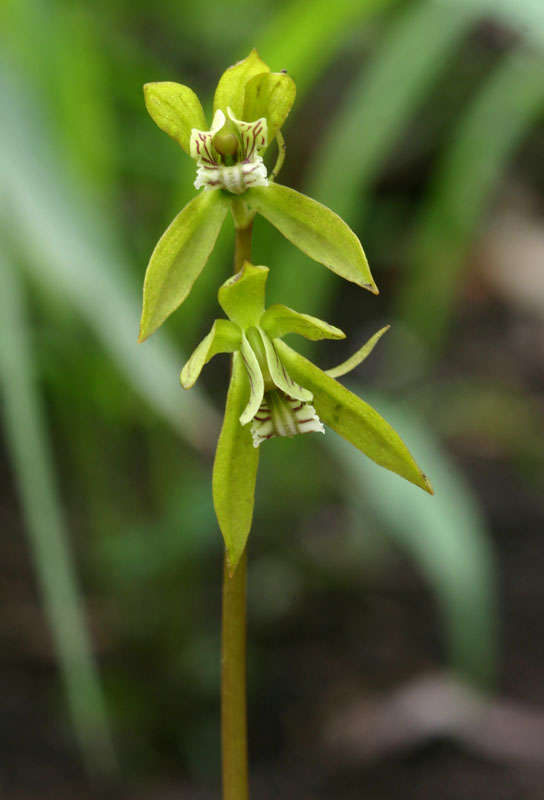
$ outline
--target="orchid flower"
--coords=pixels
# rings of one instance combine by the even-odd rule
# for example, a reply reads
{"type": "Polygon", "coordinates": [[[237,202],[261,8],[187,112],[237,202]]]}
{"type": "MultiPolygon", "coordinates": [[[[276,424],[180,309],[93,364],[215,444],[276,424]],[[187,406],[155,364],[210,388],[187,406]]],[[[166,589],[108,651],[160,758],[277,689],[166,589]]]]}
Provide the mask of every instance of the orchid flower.
{"type": "Polygon", "coordinates": [[[296,88],[292,78],[284,72],[273,73],[253,49],[248,57],[227,69],[219,80],[214,97],[212,125],[208,127],[202,106],[196,94],[189,87],[173,82],[147,83],[144,88],[146,106],[152,118],[161,129],[176,140],[184,151],[196,161],[195,188],[202,189],[178,214],[157,243],[148,265],[145,278],[140,342],[150,336],[187,297],[213,249],[227,213],[231,209],[236,227],[248,227],[257,212],[262,215],[299,249],[340,276],[374,293],[378,293],[360,242],[353,232],[340,217],[320,203],[292,189],[274,182],[286,152],[281,130],[295,99],[296,88]],[[278,163],[270,175],[264,159],[267,149],[275,139],[278,143],[278,163]]]}
{"type": "Polygon", "coordinates": [[[214,467],[213,484],[214,504],[226,545],[230,568],[234,569],[243,550],[251,527],[259,445],[270,438],[317,432],[325,433],[324,423],[352,443],[377,463],[399,474],[427,491],[433,492],[428,481],[395,431],[375,410],[335,380],[353,369],[368,355],[387,328],[380,330],[347,362],[331,370],[323,371],[288,346],[282,339],[287,334],[298,334],[313,341],[324,339],[343,339],[346,335],[338,328],[310,315],[302,314],[278,303],[265,310],[265,291],[269,270],[264,266],[255,266],[246,261],[240,271],[221,286],[218,293],[219,304],[229,319],[217,319],[208,334],[197,347],[181,371],[181,384],[187,389],[193,386],[206,363],[219,352],[233,354],[233,366],[223,425],[218,444],[214,467]]]}

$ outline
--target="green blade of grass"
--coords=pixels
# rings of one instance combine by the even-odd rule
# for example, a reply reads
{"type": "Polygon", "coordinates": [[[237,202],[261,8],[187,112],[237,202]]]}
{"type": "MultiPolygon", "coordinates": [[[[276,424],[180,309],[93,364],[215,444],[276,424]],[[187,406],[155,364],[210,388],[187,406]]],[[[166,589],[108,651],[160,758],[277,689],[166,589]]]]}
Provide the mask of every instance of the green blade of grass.
{"type": "Polygon", "coordinates": [[[54,469],[47,439],[42,407],[34,378],[35,371],[20,279],[15,267],[4,254],[0,258],[2,289],[0,293],[0,367],[3,402],[3,418],[7,444],[11,455],[34,562],[59,662],[74,730],[87,769],[91,772],[111,773],[117,766],[105,702],[93,655],[59,498],[53,477],[54,469]]]}
{"type": "Polygon", "coordinates": [[[364,537],[365,521],[371,511],[384,525],[384,529],[394,540],[400,548],[408,553],[426,579],[435,596],[445,635],[450,664],[464,677],[481,686],[488,687],[493,684],[497,651],[497,607],[496,564],[491,542],[475,498],[450,457],[439,447],[433,434],[411,414],[380,397],[374,397],[360,387],[353,389],[384,413],[409,444],[418,461],[429,476],[435,490],[435,497],[424,494],[393,474],[378,469],[346,442],[331,434],[326,436],[326,443],[345,468],[346,501],[355,508],[354,518],[360,520],[360,532],[364,537]]]}
{"type": "MultiPolygon", "coordinates": [[[[349,90],[308,170],[308,193],[330,207],[350,224],[360,221],[366,197],[373,181],[403,129],[443,70],[465,34],[480,13],[475,7],[464,5],[457,6],[425,0],[409,6],[387,31],[371,63],[365,65],[349,90]]],[[[281,270],[276,279],[279,293],[295,293],[294,307],[304,299],[312,313],[325,314],[324,304],[334,289],[332,277],[326,274],[313,277],[311,282],[295,282],[292,276],[305,265],[299,254],[287,253],[285,247],[277,261],[281,270]]]]}
{"type": "Polygon", "coordinates": [[[438,168],[418,219],[412,254],[398,302],[398,314],[429,350],[429,355],[437,354],[463,285],[463,273],[469,248],[496,186],[513,152],[523,137],[544,110],[544,56],[521,46],[503,56],[502,61],[481,89],[452,134],[451,141],[438,168]]]}
{"type": "Polygon", "coordinates": [[[354,26],[364,27],[373,17],[399,0],[337,0],[334,4],[324,0],[314,0],[311,4],[304,0],[295,0],[281,9],[258,38],[258,48],[261,55],[275,70],[285,68],[295,79],[297,86],[297,96],[299,100],[305,94],[345,42],[345,38],[354,26]]]}
{"type": "Polygon", "coordinates": [[[184,438],[198,449],[209,452],[213,449],[219,425],[218,414],[198,388],[189,393],[180,392],[177,377],[184,358],[169,346],[165,337],[160,335],[144,345],[137,345],[140,302],[127,281],[128,268],[123,256],[112,237],[110,223],[96,208],[92,209],[68,183],[63,173],[61,160],[47,147],[45,126],[36,111],[31,114],[23,85],[13,83],[0,77],[4,114],[0,131],[0,162],[3,178],[2,213],[8,223],[4,235],[16,239],[32,278],[48,291],[62,294],[66,302],[81,314],[128,380],[153,408],[171,424],[184,438]]]}

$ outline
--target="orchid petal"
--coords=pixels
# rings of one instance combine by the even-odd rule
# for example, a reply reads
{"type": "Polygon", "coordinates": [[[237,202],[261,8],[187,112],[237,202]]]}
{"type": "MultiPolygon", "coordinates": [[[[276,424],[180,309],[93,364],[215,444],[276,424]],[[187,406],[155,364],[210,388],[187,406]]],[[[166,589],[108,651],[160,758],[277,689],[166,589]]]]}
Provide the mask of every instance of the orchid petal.
{"type": "Polygon", "coordinates": [[[311,390],[314,396],[313,403],[320,419],[378,464],[398,474],[431,494],[433,493],[430,483],[418,466],[403,442],[393,429],[373,408],[280,340],[275,340],[279,355],[291,375],[311,390]]]}
{"type": "Polygon", "coordinates": [[[144,84],[144,96],[146,107],[150,115],[159,128],[176,140],[186,152],[190,155],[190,146],[191,132],[193,128],[206,128],[206,122],[205,115],[198,97],[189,87],[173,82],[156,82],[144,84]]]}
{"type": "Polygon", "coordinates": [[[220,319],[215,321],[210,331],[197,347],[183,368],[180,378],[182,386],[186,389],[191,388],[198,378],[205,364],[209,362],[214,355],[221,353],[232,353],[239,349],[241,341],[241,333],[239,327],[228,320],[220,319]]]}
{"type": "Polygon", "coordinates": [[[242,118],[244,113],[245,92],[247,83],[256,75],[270,72],[269,67],[260,58],[257,52],[254,48],[247,57],[228,68],[220,78],[214,96],[214,112],[218,109],[225,111],[229,106],[237,117],[242,118]]]}
{"type": "Polygon", "coordinates": [[[242,339],[240,349],[241,356],[249,379],[249,399],[246,406],[240,416],[239,421],[242,426],[246,425],[257,413],[263,399],[264,391],[264,381],[261,369],[257,358],[252,348],[244,334],[242,334],[242,339]]]}
{"type": "Polygon", "coordinates": [[[368,357],[383,334],[389,330],[391,326],[387,325],[378,331],[354,354],[348,359],[336,367],[324,371],[330,378],[338,378],[348,373],[354,369],[368,357]]]}
{"type": "Polygon", "coordinates": [[[300,313],[282,304],[276,304],[269,307],[261,318],[260,325],[271,338],[277,338],[292,333],[301,335],[307,339],[314,341],[325,339],[345,339],[345,333],[338,328],[310,315],[300,313]]]}
{"type": "Polygon", "coordinates": [[[292,398],[305,402],[311,401],[313,396],[312,393],[295,382],[289,374],[278,355],[275,345],[264,331],[258,329],[264,348],[267,365],[273,382],[279,389],[292,398]]]}
{"type": "Polygon", "coordinates": [[[229,318],[243,329],[258,325],[264,312],[266,283],[269,271],[268,267],[252,265],[249,261],[245,261],[240,271],[225,281],[218,291],[218,300],[221,307],[229,318]]]}
{"type": "Polygon", "coordinates": [[[261,117],[265,117],[268,125],[268,142],[271,142],[283,125],[293,105],[296,94],[296,87],[292,78],[285,73],[263,73],[254,76],[246,85],[244,111],[243,116],[244,120],[255,120],[261,117]]]}
{"type": "Polygon", "coordinates": [[[367,260],[359,240],[355,234],[339,216],[322,204],[288,187],[271,182],[268,187],[257,187],[249,188],[244,198],[249,206],[261,214],[282,233],[285,237],[306,254],[342,277],[376,294],[378,290],[373,280],[367,260]]]}
{"type": "Polygon", "coordinates": [[[204,267],[214,246],[229,206],[229,199],[219,191],[202,192],[192,199],[175,218],[160,238],[151,256],[145,275],[143,297],[143,306],[139,340],[143,341],[155,331],[176,308],[186,299],[195,281],[204,267]]]}

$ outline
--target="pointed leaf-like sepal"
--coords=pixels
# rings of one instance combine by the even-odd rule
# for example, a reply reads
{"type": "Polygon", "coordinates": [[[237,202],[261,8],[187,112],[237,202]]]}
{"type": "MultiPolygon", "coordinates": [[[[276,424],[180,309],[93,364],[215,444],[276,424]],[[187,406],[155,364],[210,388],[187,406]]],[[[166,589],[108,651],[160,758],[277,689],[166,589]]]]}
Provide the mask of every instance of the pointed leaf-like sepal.
{"type": "Polygon", "coordinates": [[[240,350],[241,355],[249,380],[249,399],[246,406],[240,416],[239,421],[242,426],[246,425],[256,414],[262,402],[264,393],[264,378],[257,358],[252,348],[244,334],[242,334],[242,338],[240,350]]]}
{"type": "Polygon", "coordinates": [[[186,205],[162,235],[153,252],[147,269],[144,282],[143,305],[139,341],[143,341],[155,331],[164,321],[185,299],[206,263],[215,243],[230,204],[229,199],[220,190],[202,192],[186,205]]]}
{"type": "Polygon", "coordinates": [[[268,187],[254,187],[249,189],[244,198],[250,207],[254,209],[267,219],[291,242],[310,257],[324,265],[340,276],[376,294],[378,290],[373,279],[363,250],[358,238],[345,222],[335,213],[320,203],[292,189],[272,182],[268,187]]]}
{"type": "Polygon", "coordinates": [[[320,419],[378,464],[398,474],[431,494],[434,493],[428,480],[419,468],[403,442],[393,429],[373,408],[280,340],[275,342],[281,359],[293,378],[300,382],[314,393],[313,403],[320,419]]]}
{"type": "Polygon", "coordinates": [[[256,266],[246,261],[239,272],[225,281],[218,291],[218,300],[221,307],[230,319],[244,329],[257,325],[264,311],[266,283],[269,271],[268,267],[262,266],[256,266]]]}
{"type": "Polygon", "coordinates": [[[264,347],[265,356],[268,369],[271,378],[276,387],[277,387],[289,396],[303,402],[307,402],[312,400],[312,393],[298,384],[289,374],[282,363],[278,355],[275,345],[263,330],[258,329],[259,334],[264,347]]]}
{"type": "Polygon", "coordinates": [[[247,375],[240,353],[235,353],[223,424],[219,439],[214,462],[212,487],[214,506],[221,531],[225,542],[229,572],[233,574],[244,550],[251,527],[253,514],[255,487],[258,464],[258,449],[253,446],[251,431],[249,426],[244,427],[240,426],[239,417],[245,405],[249,389],[247,375]]]}
{"type": "Polygon", "coordinates": [[[197,347],[183,368],[180,377],[180,382],[185,389],[191,388],[198,378],[205,364],[209,362],[214,355],[221,353],[232,353],[240,348],[241,340],[241,333],[239,327],[228,320],[220,319],[215,321],[210,331],[197,347]]]}
{"type": "Polygon", "coordinates": [[[226,112],[229,106],[234,115],[243,120],[246,86],[251,79],[258,74],[271,72],[267,64],[261,60],[255,48],[254,48],[247,57],[228,68],[220,78],[214,96],[214,113],[218,108],[226,112]]]}
{"type": "Polygon", "coordinates": [[[190,141],[192,128],[202,129],[206,128],[206,119],[200,102],[197,96],[189,87],[173,82],[156,82],[144,84],[144,96],[147,109],[150,115],[159,128],[175,139],[189,155],[190,149],[190,141]]]}
{"type": "Polygon", "coordinates": [[[283,125],[294,103],[296,92],[296,87],[292,78],[284,73],[261,73],[253,77],[247,84],[245,94],[244,114],[243,118],[249,121],[256,120],[261,117],[266,118],[268,129],[268,142],[271,142],[283,125]]]}
{"type": "Polygon", "coordinates": [[[348,359],[336,367],[326,370],[325,373],[332,378],[338,378],[348,373],[354,369],[368,357],[383,334],[389,330],[391,326],[387,325],[378,331],[355,353],[348,359]]]}
{"type": "Polygon", "coordinates": [[[269,307],[262,316],[260,326],[273,339],[292,333],[301,335],[307,339],[314,341],[325,339],[345,339],[345,333],[338,328],[310,315],[299,313],[282,304],[276,304],[269,307]]]}

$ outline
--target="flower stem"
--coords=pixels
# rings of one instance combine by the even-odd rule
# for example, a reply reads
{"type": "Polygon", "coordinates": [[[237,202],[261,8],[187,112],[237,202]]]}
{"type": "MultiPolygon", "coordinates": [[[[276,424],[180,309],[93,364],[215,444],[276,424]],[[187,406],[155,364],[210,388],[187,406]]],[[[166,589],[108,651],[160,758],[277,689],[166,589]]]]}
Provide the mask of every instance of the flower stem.
{"type": "MultiPolygon", "coordinates": [[[[249,800],[247,738],[246,683],[246,572],[247,556],[244,552],[234,573],[230,575],[227,560],[225,555],[223,578],[222,613],[221,688],[221,727],[223,800],[249,800]]],[[[252,217],[246,218],[243,228],[236,225],[242,215],[234,215],[236,228],[234,270],[239,272],[245,260],[251,259],[252,217]]]]}
{"type": "Polygon", "coordinates": [[[246,703],[246,567],[247,557],[245,551],[233,575],[229,575],[227,564],[225,559],[223,584],[222,635],[222,666],[221,713],[223,800],[249,800],[248,774],[246,703]]]}
{"type": "Polygon", "coordinates": [[[239,197],[233,197],[231,206],[235,229],[234,273],[236,273],[242,268],[244,261],[251,259],[251,250],[253,221],[255,213],[249,210],[246,203],[239,197]]]}

